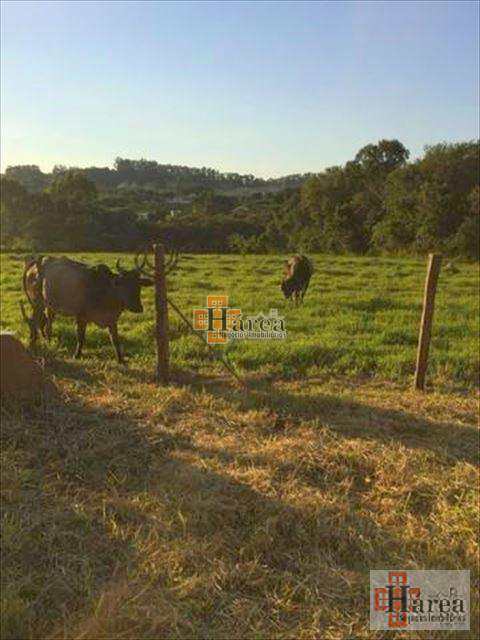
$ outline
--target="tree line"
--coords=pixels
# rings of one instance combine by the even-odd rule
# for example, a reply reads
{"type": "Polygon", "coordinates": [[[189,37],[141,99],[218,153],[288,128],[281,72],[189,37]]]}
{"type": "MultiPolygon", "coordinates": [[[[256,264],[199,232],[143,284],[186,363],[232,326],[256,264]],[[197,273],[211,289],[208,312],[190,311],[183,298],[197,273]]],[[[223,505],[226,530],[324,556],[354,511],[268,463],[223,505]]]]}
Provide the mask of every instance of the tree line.
{"type": "Polygon", "coordinates": [[[383,140],[360,149],[353,159],[342,166],[331,167],[322,172],[298,175],[270,181],[237,174],[223,174],[207,168],[198,169],[116,158],[114,169],[55,167],[51,174],[44,174],[34,165],[8,167],[1,179],[1,213],[2,245],[5,250],[57,251],[96,250],[131,251],[158,237],[167,243],[188,251],[257,253],[294,251],[362,254],[371,253],[420,254],[433,250],[470,259],[479,259],[480,210],[479,142],[444,143],[427,147],[422,158],[409,162],[409,152],[399,140],[383,140]]]}
{"type": "Polygon", "coordinates": [[[101,190],[107,189],[141,187],[156,191],[173,191],[178,194],[187,194],[201,189],[210,188],[224,191],[233,190],[266,189],[277,190],[291,186],[298,186],[309,174],[295,174],[275,179],[262,179],[250,174],[241,174],[230,172],[221,172],[207,167],[197,168],[179,165],[161,164],[155,161],[143,159],[135,160],[116,157],[113,167],[91,167],[83,168],[55,165],[51,173],[43,173],[37,165],[20,165],[7,167],[5,176],[19,181],[30,191],[39,192],[50,186],[58,177],[69,171],[75,171],[82,174],[101,190]]]}

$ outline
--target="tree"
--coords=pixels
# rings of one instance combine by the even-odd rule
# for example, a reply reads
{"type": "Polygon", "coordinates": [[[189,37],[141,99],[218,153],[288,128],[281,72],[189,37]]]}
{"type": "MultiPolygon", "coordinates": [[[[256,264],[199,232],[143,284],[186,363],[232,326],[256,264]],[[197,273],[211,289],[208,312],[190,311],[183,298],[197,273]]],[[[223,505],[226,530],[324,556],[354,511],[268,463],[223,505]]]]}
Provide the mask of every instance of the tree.
{"type": "MultiPolygon", "coordinates": [[[[365,227],[366,211],[368,211],[362,198],[362,185],[357,168],[349,166],[344,168],[340,167],[334,167],[327,169],[324,173],[307,180],[301,190],[301,199],[302,205],[309,214],[310,219],[307,225],[313,237],[308,243],[311,250],[318,249],[323,251],[344,252],[363,252],[368,246],[369,232],[365,227]]],[[[304,242],[308,242],[304,234],[300,234],[304,242]]]]}
{"type": "Polygon", "coordinates": [[[469,213],[462,222],[451,242],[451,249],[456,253],[474,260],[480,260],[480,186],[476,186],[470,194],[469,199],[470,208],[469,213]]]}
{"type": "Polygon", "coordinates": [[[79,170],[72,169],[64,172],[60,172],[55,179],[48,190],[51,196],[55,200],[61,200],[65,202],[80,204],[91,203],[97,198],[97,190],[93,182],[89,181],[87,177],[79,170]]]}
{"type": "Polygon", "coordinates": [[[205,167],[197,168],[159,163],[147,159],[134,160],[117,158],[114,170],[107,167],[75,169],[56,164],[51,174],[43,174],[36,165],[9,167],[3,185],[1,212],[4,244],[33,246],[41,250],[69,250],[113,248],[120,250],[135,249],[149,238],[162,236],[167,241],[199,251],[227,251],[233,248],[250,251],[316,251],[365,253],[371,251],[423,253],[432,249],[470,257],[478,256],[479,142],[440,143],[426,148],[423,159],[408,163],[409,153],[399,140],[384,140],[362,147],[350,162],[315,174],[295,174],[278,179],[260,180],[250,174],[224,173],[205,167]],[[43,192],[37,191],[40,184],[47,185],[43,192]]]}
{"type": "Polygon", "coordinates": [[[468,142],[456,144],[444,143],[426,148],[425,157],[413,164],[399,167],[387,176],[385,191],[385,213],[374,229],[373,239],[376,247],[384,250],[401,249],[405,251],[423,252],[431,250],[454,251],[470,255],[475,253],[467,239],[468,233],[475,235],[475,218],[471,218],[471,195],[479,181],[479,142],[468,142]]]}
{"type": "Polygon", "coordinates": [[[11,242],[17,237],[21,237],[23,228],[28,220],[28,216],[30,207],[30,195],[22,184],[16,180],[2,176],[0,183],[0,226],[2,238],[2,245],[6,245],[11,242]]]}
{"type": "Polygon", "coordinates": [[[52,217],[62,221],[56,233],[60,236],[59,241],[76,250],[89,248],[89,229],[92,223],[97,199],[97,191],[95,185],[87,179],[81,171],[75,170],[70,170],[57,176],[48,190],[48,194],[52,202],[52,217]]]}
{"type": "Polygon", "coordinates": [[[39,192],[45,188],[49,181],[49,177],[47,174],[43,174],[37,165],[18,165],[14,166],[8,166],[5,171],[5,177],[16,180],[26,188],[29,192],[39,192]]]}
{"type": "Polygon", "coordinates": [[[380,172],[385,174],[405,164],[409,157],[409,152],[402,143],[395,139],[391,140],[382,139],[376,144],[369,144],[359,150],[355,157],[354,162],[362,167],[368,173],[372,173],[376,174],[380,172]]]}

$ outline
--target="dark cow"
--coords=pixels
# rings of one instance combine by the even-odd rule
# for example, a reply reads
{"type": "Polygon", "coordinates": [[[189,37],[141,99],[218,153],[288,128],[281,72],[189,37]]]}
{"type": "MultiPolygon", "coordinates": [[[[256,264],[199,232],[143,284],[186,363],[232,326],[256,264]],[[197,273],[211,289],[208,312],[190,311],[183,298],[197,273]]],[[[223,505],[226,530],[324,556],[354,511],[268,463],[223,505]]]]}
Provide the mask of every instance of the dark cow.
{"type": "Polygon", "coordinates": [[[296,305],[303,301],[304,296],[307,290],[313,272],[313,268],[312,264],[308,258],[302,255],[295,255],[285,262],[284,277],[281,286],[282,291],[287,299],[293,299],[296,305]]]}
{"type": "Polygon", "coordinates": [[[93,267],[65,257],[45,257],[26,261],[23,277],[24,290],[33,308],[33,341],[36,340],[38,328],[47,339],[51,338],[53,320],[56,313],[76,317],[78,345],[74,357],[80,358],[85,338],[86,326],[91,322],[108,329],[117,359],[121,364],[124,360],[121,352],[117,328],[118,319],[124,309],[138,314],[143,311],[140,294],[142,287],[154,284],[151,279],[142,277],[142,267],[135,261],[136,267],[130,270],[123,269],[117,260],[116,274],[105,265],[93,267]]]}

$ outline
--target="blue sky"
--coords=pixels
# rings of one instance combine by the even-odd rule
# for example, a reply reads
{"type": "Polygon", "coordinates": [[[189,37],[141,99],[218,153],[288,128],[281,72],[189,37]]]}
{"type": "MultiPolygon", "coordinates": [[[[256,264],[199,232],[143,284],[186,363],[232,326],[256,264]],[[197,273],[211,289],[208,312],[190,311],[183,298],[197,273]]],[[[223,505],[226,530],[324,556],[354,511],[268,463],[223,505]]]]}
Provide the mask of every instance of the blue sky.
{"type": "Polygon", "coordinates": [[[45,172],[57,163],[79,166],[111,166],[116,156],[153,159],[165,163],[205,166],[268,177],[321,169],[350,160],[361,146],[385,138],[398,137],[416,157],[426,144],[444,141],[478,138],[478,2],[391,2],[261,2],[127,2],[60,2],[52,2],[2,1],[2,122],[2,169],[11,164],[38,164],[45,172]]]}

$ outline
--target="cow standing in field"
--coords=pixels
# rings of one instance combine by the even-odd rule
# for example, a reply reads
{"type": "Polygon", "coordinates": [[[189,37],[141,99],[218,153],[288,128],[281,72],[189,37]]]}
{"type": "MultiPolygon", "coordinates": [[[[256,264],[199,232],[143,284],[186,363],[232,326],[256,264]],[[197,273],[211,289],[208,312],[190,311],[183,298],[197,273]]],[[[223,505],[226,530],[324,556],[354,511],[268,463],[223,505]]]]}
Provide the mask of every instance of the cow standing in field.
{"type": "MultiPolygon", "coordinates": [[[[93,267],[65,257],[48,257],[28,260],[25,265],[23,277],[23,284],[26,295],[33,308],[33,341],[35,341],[39,329],[48,340],[51,338],[53,320],[56,313],[75,317],[77,326],[77,347],[75,353],[76,358],[80,358],[84,343],[87,323],[91,322],[108,329],[118,362],[124,362],[120,347],[117,326],[118,319],[125,309],[137,314],[143,311],[140,294],[142,287],[154,284],[151,279],[142,277],[145,261],[140,267],[136,257],[134,269],[126,270],[117,261],[115,274],[106,264],[93,267]]],[[[171,260],[169,266],[174,267],[171,260]]]]}
{"type": "Polygon", "coordinates": [[[282,291],[287,299],[293,299],[296,305],[302,302],[310,281],[313,271],[313,266],[309,259],[302,255],[295,255],[285,262],[284,277],[281,286],[282,291]]]}

